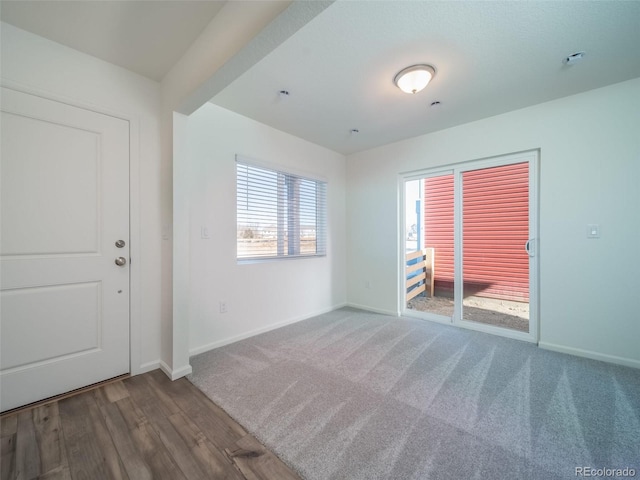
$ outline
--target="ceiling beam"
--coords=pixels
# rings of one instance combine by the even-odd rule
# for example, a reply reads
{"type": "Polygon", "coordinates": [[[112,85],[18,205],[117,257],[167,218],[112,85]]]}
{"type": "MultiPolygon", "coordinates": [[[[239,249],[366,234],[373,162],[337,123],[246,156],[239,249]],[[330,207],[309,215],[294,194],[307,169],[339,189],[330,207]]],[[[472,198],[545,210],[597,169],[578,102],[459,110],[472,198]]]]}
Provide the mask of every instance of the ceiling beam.
{"type": "Polygon", "coordinates": [[[336,0],[319,0],[315,1],[294,1],[280,14],[234,55],[229,59],[207,79],[178,103],[174,110],[185,115],[189,115],[199,108],[275,49],[332,4],[336,0]]]}

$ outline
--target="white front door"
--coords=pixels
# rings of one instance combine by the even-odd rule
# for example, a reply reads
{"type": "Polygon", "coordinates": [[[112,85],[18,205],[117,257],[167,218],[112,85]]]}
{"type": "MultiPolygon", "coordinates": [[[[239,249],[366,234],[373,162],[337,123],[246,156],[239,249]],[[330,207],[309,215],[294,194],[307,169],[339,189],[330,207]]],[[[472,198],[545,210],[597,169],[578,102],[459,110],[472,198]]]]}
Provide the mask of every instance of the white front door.
{"type": "Polygon", "coordinates": [[[8,410],[129,372],[129,126],[128,121],[2,87],[1,110],[0,314],[0,411],[8,410]]]}

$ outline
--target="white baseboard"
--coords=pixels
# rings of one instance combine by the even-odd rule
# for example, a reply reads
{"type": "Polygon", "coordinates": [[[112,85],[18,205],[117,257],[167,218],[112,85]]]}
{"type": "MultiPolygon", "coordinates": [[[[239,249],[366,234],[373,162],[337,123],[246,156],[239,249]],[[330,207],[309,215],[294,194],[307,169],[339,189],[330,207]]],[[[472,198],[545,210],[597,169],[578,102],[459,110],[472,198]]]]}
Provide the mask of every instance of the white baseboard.
{"type": "Polygon", "coordinates": [[[397,317],[399,316],[399,312],[395,311],[374,308],[369,306],[352,303],[348,302],[346,306],[375,313],[397,317]]]}
{"type": "Polygon", "coordinates": [[[191,365],[187,365],[177,369],[172,369],[164,362],[160,360],[160,369],[173,381],[192,373],[192,369],[191,365]]]}
{"type": "Polygon", "coordinates": [[[241,340],[273,330],[295,323],[320,315],[345,307],[347,303],[342,303],[332,307],[290,319],[246,332],[238,335],[200,346],[194,348],[189,351],[190,357],[227,345],[237,342],[241,340]]]}
{"type": "Polygon", "coordinates": [[[151,371],[159,369],[163,371],[171,380],[175,380],[191,373],[193,368],[189,365],[183,367],[175,370],[171,369],[166,363],[160,360],[155,360],[157,361],[147,362],[141,365],[136,369],[132,369],[131,375],[133,376],[142,374],[147,373],[151,371]]]}
{"type": "Polygon", "coordinates": [[[139,366],[138,368],[132,369],[131,375],[137,375],[142,374],[161,368],[161,362],[160,360],[156,360],[151,362],[147,362],[139,366]]]}
{"type": "Polygon", "coordinates": [[[571,347],[544,342],[539,342],[538,346],[541,348],[558,352],[605,362],[640,369],[640,361],[624,357],[615,356],[571,347]]]}

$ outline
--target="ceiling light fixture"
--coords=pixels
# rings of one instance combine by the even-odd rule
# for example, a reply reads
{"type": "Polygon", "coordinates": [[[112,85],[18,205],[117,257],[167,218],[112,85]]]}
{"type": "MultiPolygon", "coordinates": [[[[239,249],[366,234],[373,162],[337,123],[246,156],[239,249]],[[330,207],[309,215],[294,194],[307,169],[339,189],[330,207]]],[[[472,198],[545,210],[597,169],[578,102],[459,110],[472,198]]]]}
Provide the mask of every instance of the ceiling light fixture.
{"type": "Polygon", "coordinates": [[[424,89],[431,80],[435,74],[435,69],[429,65],[413,65],[402,70],[395,76],[394,83],[404,92],[410,94],[414,94],[424,89]]]}

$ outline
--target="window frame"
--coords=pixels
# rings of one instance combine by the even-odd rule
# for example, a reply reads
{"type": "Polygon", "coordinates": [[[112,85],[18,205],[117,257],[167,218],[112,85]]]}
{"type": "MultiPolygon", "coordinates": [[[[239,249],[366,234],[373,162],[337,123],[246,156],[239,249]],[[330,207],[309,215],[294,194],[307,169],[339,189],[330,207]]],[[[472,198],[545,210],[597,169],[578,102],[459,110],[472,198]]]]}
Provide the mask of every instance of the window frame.
{"type": "MultiPolygon", "coordinates": [[[[256,161],[236,154],[236,260],[238,264],[265,262],[294,259],[323,257],[327,256],[327,198],[328,184],[326,180],[263,162],[256,161]],[[269,195],[268,190],[275,191],[273,200],[275,204],[270,207],[267,214],[275,217],[276,243],[275,254],[256,255],[254,251],[241,256],[240,251],[240,230],[249,226],[241,226],[240,204],[239,200],[241,187],[240,167],[262,171],[276,176],[276,180],[273,186],[266,187],[261,191],[259,185],[257,189],[258,195],[269,195]],[[300,194],[300,186],[305,182],[312,182],[314,188],[315,208],[315,235],[313,239],[315,246],[315,253],[303,253],[301,243],[303,226],[301,222],[301,210],[305,205],[301,206],[301,199],[310,197],[300,194]]],[[[244,186],[247,190],[247,196],[251,187],[248,183],[244,186]]],[[[306,208],[308,209],[314,204],[307,201],[306,208]]],[[[247,210],[246,216],[251,216],[251,209],[247,210]]],[[[305,216],[309,217],[309,209],[305,216]]]]}

